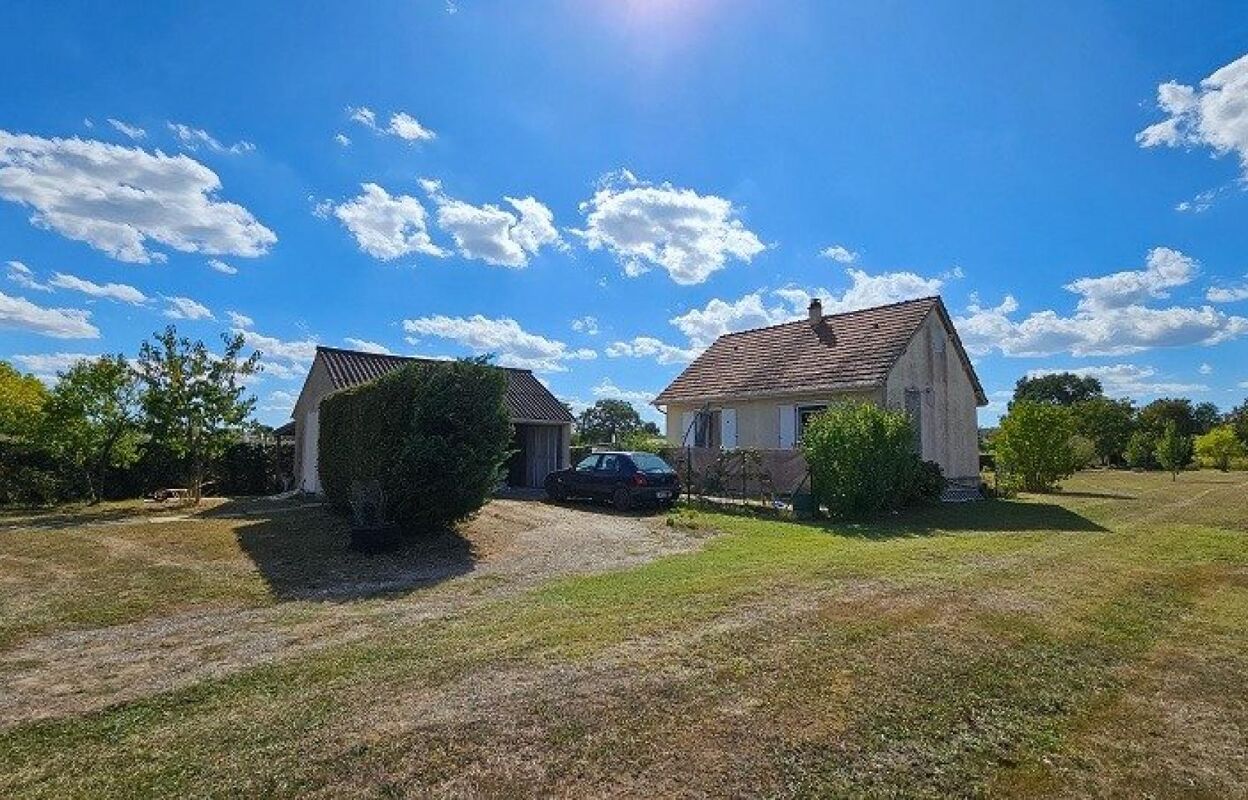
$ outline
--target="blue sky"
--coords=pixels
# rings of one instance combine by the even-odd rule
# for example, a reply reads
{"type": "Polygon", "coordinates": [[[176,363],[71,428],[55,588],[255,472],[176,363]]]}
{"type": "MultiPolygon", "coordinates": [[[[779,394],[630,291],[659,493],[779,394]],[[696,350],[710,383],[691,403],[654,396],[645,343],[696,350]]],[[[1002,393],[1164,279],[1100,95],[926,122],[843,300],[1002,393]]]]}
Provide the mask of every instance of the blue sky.
{"type": "Polygon", "coordinates": [[[505,363],[534,367],[557,395],[579,406],[612,395],[643,403],[718,333],[789,319],[817,292],[830,311],[941,292],[995,401],[980,417],[994,421],[1013,382],[1027,371],[1077,367],[1102,377],[1110,393],[1144,399],[1176,392],[1228,408],[1248,395],[1248,22],[1242,3],[870,3],[637,0],[502,3],[474,0],[361,4],[8,3],[0,43],[0,356],[43,376],[78,354],[137,350],[138,342],[170,321],[197,338],[242,329],[269,366],[254,387],[264,421],[284,421],[316,343],[443,357],[493,351],[505,363]]]}

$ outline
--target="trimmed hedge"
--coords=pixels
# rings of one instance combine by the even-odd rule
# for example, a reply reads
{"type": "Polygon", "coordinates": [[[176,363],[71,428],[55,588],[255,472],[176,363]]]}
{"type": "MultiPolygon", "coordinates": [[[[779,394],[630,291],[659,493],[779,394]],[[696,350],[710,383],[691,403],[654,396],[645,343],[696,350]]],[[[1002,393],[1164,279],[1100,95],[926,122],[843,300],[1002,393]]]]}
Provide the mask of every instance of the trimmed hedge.
{"type": "Polygon", "coordinates": [[[319,469],[324,495],[335,509],[349,510],[353,482],[378,481],[385,497],[385,516],[411,532],[429,532],[445,529],[479,509],[498,482],[511,439],[511,425],[504,404],[506,377],[503,371],[479,359],[439,363],[413,363],[370,383],[326,396],[320,407],[319,469]]]}

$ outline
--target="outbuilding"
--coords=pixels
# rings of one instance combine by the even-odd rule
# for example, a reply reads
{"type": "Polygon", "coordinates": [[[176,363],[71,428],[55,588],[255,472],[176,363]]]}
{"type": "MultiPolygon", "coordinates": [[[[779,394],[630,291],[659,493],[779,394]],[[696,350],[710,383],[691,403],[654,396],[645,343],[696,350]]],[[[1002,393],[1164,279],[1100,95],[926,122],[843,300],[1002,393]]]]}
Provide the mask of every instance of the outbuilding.
{"type": "MultiPolygon", "coordinates": [[[[547,474],[569,466],[573,417],[568,410],[529,370],[499,367],[507,378],[505,404],[513,426],[512,454],[507,465],[507,483],[514,487],[541,487],[547,474]]],[[[330,393],[374,380],[407,364],[431,360],[393,355],[318,346],[311,368],[293,410],[295,433],[295,471],[299,487],[306,493],[320,493],[321,487],[317,466],[320,402],[330,393]]]]}

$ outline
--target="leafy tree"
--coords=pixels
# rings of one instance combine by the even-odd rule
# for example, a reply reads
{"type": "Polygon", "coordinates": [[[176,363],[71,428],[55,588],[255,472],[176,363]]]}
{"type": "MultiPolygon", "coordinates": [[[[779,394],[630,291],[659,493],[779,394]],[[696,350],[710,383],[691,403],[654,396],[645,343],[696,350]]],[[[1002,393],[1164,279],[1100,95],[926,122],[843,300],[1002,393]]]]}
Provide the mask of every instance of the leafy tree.
{"type": "Polygon", "coordinates": [[[1141,408],[1138,417],[1140,427],[1151,432],[1158,437],[1163,435],[1167,424],[1174,423],[1179,433],[1183,435],[1191,435],[1197,431],[1197,422],[1192,402],[1186,398],[1159,398],[1141,408]]]}
{"type": "Polygon", "coordinates": [[[9,363],[0,360],[0,435],[26,440],[35,438],[41,425],[49,393],[43,383],[32,375],[20,373],[9,363]]]}
{"type": "Polygon", "coordinates": [[[837,403],[815,416],[806,426],[800,445],[811,470],[812,492],[820,504],[826,504],[833,513],[845,515],[864,514],[902,505],[909,501],[928,498],[933,490],[938,497],[945,484],[937,466],[935,476],[913,450],[913,428],[904,412],[882,408],[870,403],[837,403]]]}
{"type": "Polygon", "coordinates": [[[54,452],[82,478],[88,498],[93,502],[103,495],[105,472],[111,467],[128,467],[138,458],[140,384],[125,357],[119,355],[79,361],[61,374],[48,402],[43,437],[54,452]]]}
{"type": "Polygon", "coordinates": [[[1071,445],[1073,427],[1070,410],[1054,404],[1023,401],[1014,403],[1000,424],[995,440],[996,467],[1021,489],[1040,492],[1053,490],[1059,480],[1072,474],[1077,467],[1071,445]]]}
{"type": "Polygon", "coordinates": [[[1131,435],[1124,453],[1124,457],[1127,464],[1134,469],[1155,469],[1157,465],[1155,454],[1157,443],[1157,438],[1151,431],[1143,430],[1137,430],[1131,435]]]}
{"type": "Polygon", "coordinates": [[[1231,425],[1235,432],[1240,442],[1246,447],[1248,447],[1248,397],[1244,402],[1234,408],[1226,417],[1227,423],[1231,425]]]}
{"type": "Polygon", "coordinates": [[[1104,397],[1096,397],[1076,403],[1072,408],[1075,432],[1091,441],[1096,454],[1104,465],[1120,463],[1124,460],[1126,450],[1135,426],[1135,409],[1129,399],[1115,400],[1104,397]]]}
{"type": "Polygon", "coordinates": [[[1017,381],[1012,402],[1027,402],[1052,405],[1068,406],[1100,396],[1103,392],[1101,382],[1093,376],[1082,376],[1069,372],[1064,372],[1030,376],[1024,376],[1017,381]]]}
{"type": "Polygon", "coordinates": [[[1207,433],[1223,422],[1223,416],[1216,405],[1210,402],[1203,402],[1196,405],[1193,409],[1193,434],[1200,435],[1207,433]]]}
{"type": "Polygon", "coordinates": [[[1215,427],[1208,432],[1197,437],[1195,441],[1195,452],[1202,459],[1212,463],[1215,467],[1224,472],[1228,470],[1233,459],[1241,458],[1248,454],[1248,450],[1238,438],[1232,425],[1226,424],[1215,427]]]}
{"type": "Polygon", "coordinates": [[[1172,473],[1172,480],[1177,480],[1177,474],[1191,459],[1191,438],[1179,430],[1178,426],[1175,422],[1171,421],[1166,424],[1163,434],[1157,443],[1155,454],[1157,460],[1161,467],[1172,473]]]}
{"type": "Polygon", "coordinates": [[[600,399],[578,417],[577,428],[581,441],[589,443],[617,442],[623,437],[639,432],[652,431],[654,436],[660,434],[654,423],[643,423],[636,409],[627,401],[616,399],[600,399]]]}
{"type": "Polygon", "coordinates": [[[202,342],[180,337],[172,325],[141,346],[138,359],[138,372],[144,385],[140,403],[146,415],[146,426],[151,438],[184,462],[192,501],[198,504],[210,466],[239,435],[255,404],[255,397],[243,398],[245,388],[239,380],[258,371],[259,351],[244,360],[239,357],[244,344],[244,336],[223,334],[224,351],[219,354],[212,354],[202,342]]]}

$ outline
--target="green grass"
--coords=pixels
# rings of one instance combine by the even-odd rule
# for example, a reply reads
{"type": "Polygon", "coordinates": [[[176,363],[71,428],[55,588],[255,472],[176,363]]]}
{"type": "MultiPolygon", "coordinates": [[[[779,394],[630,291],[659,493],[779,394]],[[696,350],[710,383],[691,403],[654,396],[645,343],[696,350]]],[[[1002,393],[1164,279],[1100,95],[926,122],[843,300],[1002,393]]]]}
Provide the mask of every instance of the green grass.
{"type": "MultiPolygon", "coordinates": [[[[1248,475],[1198,472],[1179,477],[1094,471],[1074,477],[1061,495],[929,509],[870,524],[804,524],[691,511],[681,522],[721,533],[699,550],[624,571],[561,581],[439,621],[388,627],[383,634],[79,716],[19,724],[0,732],[0,793],[9,796],[281,795],[292,796],[631,794],[938,797],[988,795],[1234,796],[1248,777],[1248,475]]],[[[181,607],[285,603],[280,583],[247,566],[238,526],[147,527],[126,534],[167,553],[94,570],[98,531],[0,533],[0,558],[36,558],[47,576],[64,567],[86,586],[59,583],[36,604],[35,624],[10,622],[10,641],[115,619],[155,618],[181,607]],[[135,605],[106,601],[109,587],[144,599],[135,605]],[[99,603],[112,610],[98,618],[79,607],[99,603]],[[225,565],[225,577],[213,578],[204,563],[225,565]]],[[[321,517],[299,510],[265,533],[316,532],[321,517]]],[[[360,612],[381,614],[422,601],[420,592],[362,604],[360,612]]],[[[33,587],[4,583],[7,604],[33,587]]],[[[296,601],[301,614],[325,613],[296,601]]]]}

